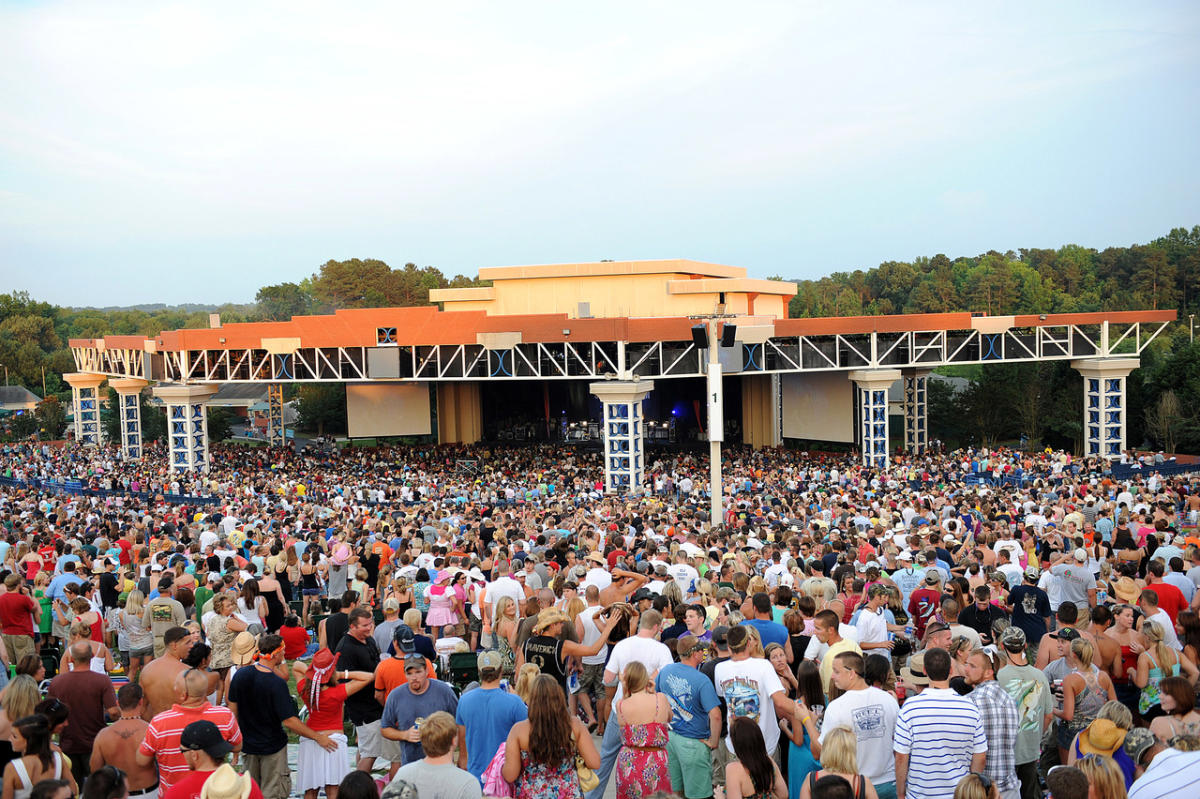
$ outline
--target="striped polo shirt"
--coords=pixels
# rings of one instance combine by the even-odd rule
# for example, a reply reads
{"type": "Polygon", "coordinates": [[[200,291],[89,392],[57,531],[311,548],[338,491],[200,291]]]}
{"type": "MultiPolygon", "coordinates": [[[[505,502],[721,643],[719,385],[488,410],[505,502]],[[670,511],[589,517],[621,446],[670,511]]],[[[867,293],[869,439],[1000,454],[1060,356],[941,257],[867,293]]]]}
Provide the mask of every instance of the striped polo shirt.
{"type": "Polygon", "coordinates": [[[906,795],[912,799],[952,799],[958,782],[969,773],[972,755],[987,751],[987,742],[980,714],[974,703],[950,689],[927,688],[921,693],[906,700],[900,710],[895,727],[894,752],[909,755],[906,795]]]}
{"type": "Polygon", "coordinates": [[[160,796],[169,788],[186,775],[189,769],[180,748],[180,739],[183,729],[194,721],[205,720],[213,722],[225,739],[236,749],[241,746],[242,736],[237,721],[230,709],[223,706],[214,706],[206,701],[198,707],[186,707],[176,704],[170,709],[155,715],[138,750],[144,754],[154,756],[157,762],[160,782],[159,791],[160,796]]]}

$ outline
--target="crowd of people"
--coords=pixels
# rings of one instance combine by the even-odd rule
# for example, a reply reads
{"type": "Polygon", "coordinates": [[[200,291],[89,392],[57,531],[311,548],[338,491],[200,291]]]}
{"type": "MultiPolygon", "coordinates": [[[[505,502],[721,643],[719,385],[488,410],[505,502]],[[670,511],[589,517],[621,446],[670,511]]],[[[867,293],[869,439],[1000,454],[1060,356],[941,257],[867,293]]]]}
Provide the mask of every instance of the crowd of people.
{"type": "Polygon", "coordinates": [[[866,799],[1149,799],[1200,794],[1200,475],[1161,477],[1149,462],[1128,481],[1114,480],[1105,463],[1056,452],[966,451],[897,457],[882,471],[843,457],[784,450],[727,450],[722,519],[709,518],[706,456],[681,452],[650,453],[644,486],[631,496],[604,495],[599,454],[581,449],[457,447],[293,450],[214,447],[208,473],[172,473],[160,452],[125,462],[114,449],[21,444],[0,449],[0,660],[1,798],[285,799],[516,796],[602,798],[612,782],[618,797],[866,799]]]}

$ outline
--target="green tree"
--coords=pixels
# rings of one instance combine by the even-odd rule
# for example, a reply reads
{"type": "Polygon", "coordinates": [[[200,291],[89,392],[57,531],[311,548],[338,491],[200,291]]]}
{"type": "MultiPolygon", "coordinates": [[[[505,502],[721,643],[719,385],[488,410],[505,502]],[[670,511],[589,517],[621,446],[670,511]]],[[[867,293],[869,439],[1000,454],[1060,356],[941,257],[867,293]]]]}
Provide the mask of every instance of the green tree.
{"type": "Polygon", "coordinates": [[[231,437],[234,414],[226,408],[210,406],[207,409],[207,426],[209,442],[223,441],[231,437]]]}
{"type": "Polygon", "coordinates": [[[297,404],[299,430],[320,435],[344,433],[347,428],[346,387],[341,383],[315,383],[300,386],[297,404]]]}
{"type": "Polygon", "coordinates": [[[65,408],[58,398],[52,395],[42,400],[36,407],[35,411],[41,436],[45,440],[57,440],[62,438],[67,426],[67,414],[65,408]]]}
{"type": "Polygon", "coordinates": [[[312,313],[314,298],[296,283],[286,282],[280,284],[262,287],[256,295],[259,312],[263,319],[271,321],[287,321],[293,317],[312,313]]]}

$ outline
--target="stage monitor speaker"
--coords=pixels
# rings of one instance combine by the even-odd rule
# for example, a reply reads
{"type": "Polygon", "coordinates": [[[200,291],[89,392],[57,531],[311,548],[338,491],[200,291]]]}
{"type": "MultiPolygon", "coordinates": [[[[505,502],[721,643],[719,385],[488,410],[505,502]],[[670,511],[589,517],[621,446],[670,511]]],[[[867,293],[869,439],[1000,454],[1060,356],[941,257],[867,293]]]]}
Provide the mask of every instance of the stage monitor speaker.
{"type": "Polygon", "coordinates": [[[720,345],[726,348],[735,346],[736,342],[736,325],[728,323],[724,324],[720,345]]]}
{"type": "Polygon", "coordinates": [[[697,348],[703,349],[707,349],[709,344],[707,330],[705,325],[696,325],[691,328],[693,342],[697,348]]]}

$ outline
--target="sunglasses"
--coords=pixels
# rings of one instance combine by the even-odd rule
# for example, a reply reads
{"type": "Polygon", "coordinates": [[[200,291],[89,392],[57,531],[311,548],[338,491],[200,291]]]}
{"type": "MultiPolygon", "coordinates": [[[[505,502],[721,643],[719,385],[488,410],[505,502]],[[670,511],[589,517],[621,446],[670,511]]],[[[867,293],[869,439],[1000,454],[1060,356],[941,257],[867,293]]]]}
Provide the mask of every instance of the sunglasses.
{"type": "Polygon", "coordinates": [[[988,794],[991,792],[993,783],[985,774],[978,772],[971,772],[971,775],[976,777],[979,781],[981,785],[988,794]]]}

